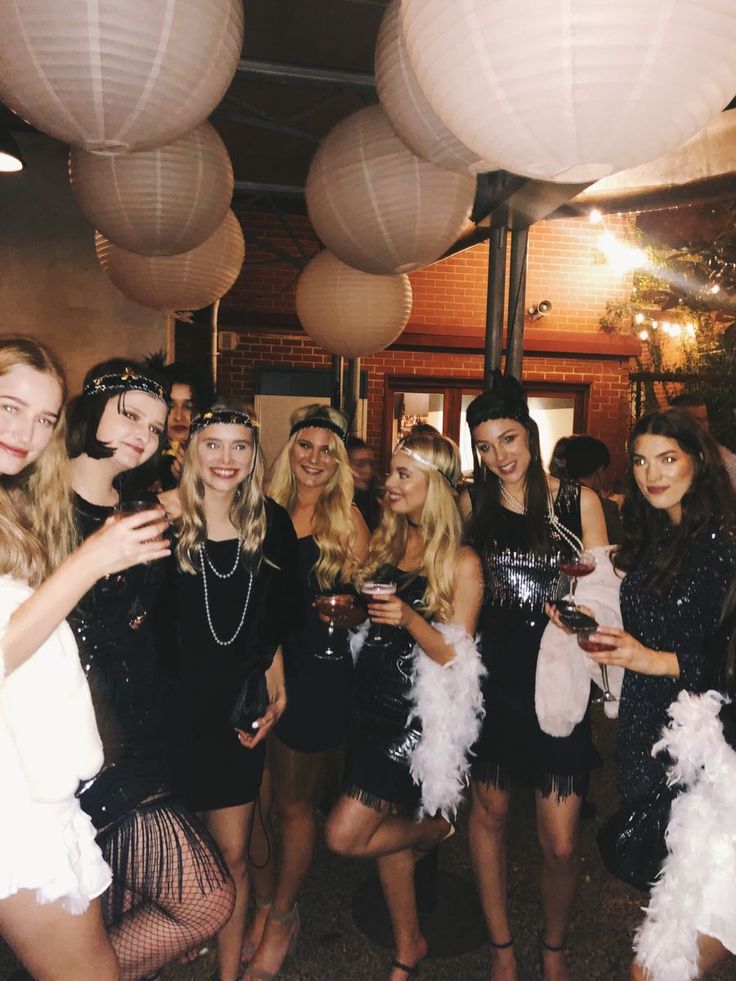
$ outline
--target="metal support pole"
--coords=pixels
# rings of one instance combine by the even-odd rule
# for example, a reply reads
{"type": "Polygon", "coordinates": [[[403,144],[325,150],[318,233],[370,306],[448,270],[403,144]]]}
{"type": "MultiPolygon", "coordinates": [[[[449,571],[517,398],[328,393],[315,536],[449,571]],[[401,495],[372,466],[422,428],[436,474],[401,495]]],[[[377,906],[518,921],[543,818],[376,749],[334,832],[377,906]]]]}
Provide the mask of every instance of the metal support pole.
{"type": "Polygon", "coordinates": [[[484,352],[484,370],[483,389],[489,389],[493,370],[500,367],[503,336],[503,310],[506,280],[506,258],[507,230],[505,226],[492,228],[489,241],[485,347],[484,352]]]}
{"type": "Polygon", "coordinates": [[[342,411],[344,397],[343,390],[343,370],[344,358],[340,355],[332,355],[331,400],[331,406],[342,411]]]}
{"type": "Polygon", "coordinates": [[[219,355],[218,332],[218,317],[220,302],[218,298],[212,306],[211,315],[211,348],[210,352],[211,362],[211,370],[213,391],[217,392],[218,378],[218,361],[219,355]]]}
{"type": "Polygon", "coordinates": [[[526,278],[529,228],[512,229],[511,238],[509,282],[506,373],[513,375],[520,381],[522,377],[523,344],[524,340],[526,278]]]}
{"type": "Polygon", "coordinates": [[[347,377],[345,393],[345,413],[348,424],[349,432],[355,434],[356,430],[357,413],[360,396],[360,358],[350,358],[347,362],[347,377]]]}

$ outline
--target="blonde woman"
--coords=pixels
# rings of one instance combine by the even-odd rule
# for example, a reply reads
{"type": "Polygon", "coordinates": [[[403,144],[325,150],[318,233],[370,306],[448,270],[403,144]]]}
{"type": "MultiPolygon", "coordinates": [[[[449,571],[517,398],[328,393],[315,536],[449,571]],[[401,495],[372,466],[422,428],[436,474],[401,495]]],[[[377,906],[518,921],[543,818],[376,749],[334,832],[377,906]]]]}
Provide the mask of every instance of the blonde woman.
{"type": "Polygon", "coordinates": [[[289,440],[275,462],[269,493],[289,512],[298,540],[303,609],[302,623],[290,632],[283,645],[288,707],[269,741],[269,761],[279,819],[281,853],[274,896],[260,943],[245,978],[268,980],[278,972],[298,931],[296,903],[312,860],[317,830],[316,813],[320,801],[339,790],[342,773],[343,751],[351,715],[353,674],[346,624],[362,619],[362,612],[337,619],[338,627],[331,630],[320,618],[313,602],[321,594],[345,594],[351,591],[350,580],[356,566],[367,554],[369,532],[358,509],[353,504],[353,481],[345,444],[348,424],[339,412],[323,405],[306,405],[292,414],[289,440]]]}
{"type": "Polygon", "coordinates": [[[107,526],[69,555],[75,541],[68,497],[64,492],[66,461],[61,410],[67,388],[62,367],[51,350],[29,337],[11,336],[0,340],[0,711],[0,783],[4,792],[0,819],[0,932],[35,978],[74,981],[85,977],[109,981],[119,978],[117,959],[103,927],[99,897],[110,884],[110,872],[95,841],[94,829],[73,795],[80,780],[93,776],[102,764],[102,752],[87,685],[65,615],[97,578],[168,551],[164,545],[147,542],[152,530],[140,526],[157,514],[138,515],[107,526]]]}
{"type": "Polygon", "coordinates": [[[264,764],[264,739],[283,711],[285,699],[280,645],[284,626],[291,620],[290,605],[298,595],[295,536],[286,511],[263,496],[263,461],[258,446],[256,419],[238,403],[221,399],[192,422],[179,490],[181,509],[175,553],[176,565],[159,607],[168,636],[174,688],[170,704],[174,787],[194,811],[201,813],[221,850],[236,886],[235,913],[217,935],[219,981],[235,981],[239,978],[248,897],[247,844],[254,802],[258,795],[264,764]],[[265,674],[270,703],[248,732],[235,729],[231,717],[240,693],[252,672],[265,674]]]}
{"type": "Polygon", "coordinates": [[[392,456],[386,486],[387,506],[360,577],[364,590],[370,580],[396,584],[396,594],[370,600],[367,613],[380,631],[380,641],[371,627],[358,656],[355,722],[349,745],[344,791],[327,821],[327,844],[341,855],[378,858],[379,872],[394,930],[396,954],[391,966],[390,981],[404,981],[415,974],[428,949],[418,923],[414,887],[414,848],[429,849],[453,831],[450,822],[466,780],[466,753],[479,732],[481,662],[473,640],[483,592],[481,564],[474,550],[461,546],[461,525],[454,488],[460,474],[459,454],[453,442],[438,433],[420,433],[401,440],[392,456]]]}

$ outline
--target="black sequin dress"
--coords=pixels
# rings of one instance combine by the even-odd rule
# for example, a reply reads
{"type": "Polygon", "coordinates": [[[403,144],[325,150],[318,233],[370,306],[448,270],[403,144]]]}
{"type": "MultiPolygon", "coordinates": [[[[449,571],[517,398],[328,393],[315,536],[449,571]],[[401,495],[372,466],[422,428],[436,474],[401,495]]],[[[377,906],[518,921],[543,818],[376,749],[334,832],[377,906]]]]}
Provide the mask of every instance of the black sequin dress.
{"type": "Polygon", "coordinates": [[[723,602],[732,578],[736,572],[736,540],[731,532],[713,524],[688,540],[681,571],[667,582],[661,594],[656,595],[644,587],[658,555],[672,530],[666,530],[639,567],[628,573],[621,584],[620,601],[624,628],[649,649],[677,653],[680,671],[680,678],[665,678],[625,671],[619,710],[618,759],[620,791],[625,800],[632,801],[647,795],[662,778],[667,768],[667,754],[652,758],[651,750],[667,720],[667,709],[682,689],[699,692],[711,684],[706,667],[707,652],[717,636],[723,602]]]}
{"type": "MultiPolygon", "coordinates": [[[[525,516],[498,506],[490,517],[490,538],[472,543],[480,555],[484,566],[485,594],[478,625],[483,661],[488,673],[484,681],[485,716],[480,737],[473,750],[472,777],[480,782],[507,790],[513,784],[532,785],[546,796],[554,793],[561,799],[572,793],[583,796],[588,786],[591,749],[590,727],[587,715],[567,737],[552,737],[540,729],[535,710],[535,682],[538,651],[548,620],[544,612],[544,602],[562,593],[566,580],[557,569],[560,556],[574,553],[571,544],[553,525],[549,525],[550,551],[542,556],[530,552],[525,516]]],[[[568,481],[562,481],[553,507],[558,520],[571,532],[581,539],[580,486],[568,481]]]]}
{"type": "MultiPolygon", "coordinates": [[[[278,739],[289,747],[303,753],[319,752],[337,747],[345,743],[352,712],[353,690],[353,661],[349,646],[347,629],[337,627],[328,641],[328,625],[321,620],[313,603],[315,597],[321,593],[313,571],[319,557],[318,547],[312,535],[298,539],[302,611],[301,626],[290,622],[283,649],[287,696],[287,707],[275,729],[278,739]],[[328,660],[319,657],[330,643],[336,658],[328,660]]],[[[337,583],[333,592],[338,592],[343,588],[337,583]]],[[[344,586],[345,592],[353,592],[352,587],[344,586]]]]}
{"type": "Polygon", "coordinates": [[[166,699],[169,720],[171,781],[175,790],[193,810],[200,811],[236,806],[254,801],[260,787],[264,762],[265,742],[251,750],[240,745],[229,717],[249,672],[254,668],[267,669],[278,646],[302,615],[296,559],[296,538],[288,513],[273,501],[266,500],[267,529],[263,545],[264,557],[250,583],[250,573],[241,563],[234,567],[239,540],[206,541],[206,551],[211,564],[223,576],[235,568],[233,575],[221,579],[207,566],[208,599],[212,623],[220,640],[233,638],[240,622],[249,588],[250,594],[243,624],[232,644],[218,645],[207,620],[201,569],[195,576],[178,569],[174,555],[169,561],[169,574],[156,611],[160,647],[164,652],[171,688],[166,699]]]}
{"type": "MultiPolygon", "coordinates": [[[[370,631],[360,652],[356,668],[356,708],[348,746],[348,755],[344,785],[345,794],[376,810],[387,808],[391,813],[412,818],[417,813],[421,798],[421,788],[414,783],[410,771],[410,753],[419,740],[421,733],[417,719],[410,725],[414,638],[403,628],[380,626],[381,643],[373,642],[370,631]]],[[[381,579],[397,582],[397,596],[420,612],[427,585],[426,578],[415,573],[407,573],[393,567],[382,569],[381,579]]]]}
{"type": "MultiPolygon", "coordinates": [[[[176,859],[185,849],[191,860],[198,886],[203,894],[219,890],[228,877],[219,851],[207,832],[172,795],[166,784],[166,741],[164,729],[162,673],[154,641],[152,612],[164,573],[163,563],[150,563],[102,578],[82,599],[69,617],[91,692],[105,757],[103,770],[79,790],[78,798],[99,832],[98,843],[113,872],[113,885],[102,900],[107,925],[116,926],[128,916],[133,905],[152,908],[166,907],[163,896],[181,891],[181,869],[176,859]]],[[[98,529],[112,513],[112,508],[95,505],[75,496],[77,526],[83,539],[98,529]]],[[[176,912],[169,916],[175,924],[176,912]]]]}

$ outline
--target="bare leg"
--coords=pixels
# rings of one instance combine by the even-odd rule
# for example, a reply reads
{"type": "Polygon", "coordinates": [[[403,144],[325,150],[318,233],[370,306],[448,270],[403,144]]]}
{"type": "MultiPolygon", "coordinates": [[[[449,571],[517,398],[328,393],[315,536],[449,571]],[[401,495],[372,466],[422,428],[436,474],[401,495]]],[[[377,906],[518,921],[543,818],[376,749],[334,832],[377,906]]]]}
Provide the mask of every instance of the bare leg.
{"type": "MultiPolygon", "coordinates": [[[[716,966],[730,953],[719,941],[712,937],[700,934],[698,943],[699,949],[699,960],[700,976],[704,976],[710,969],[716,966]]],[[[630,981],[648,981],[651,976],[641,965],[634,961],[631,967],[630,981]]]]}
{"type": "MultiPolygon", "coordinates": [[[[469,820],[469,841],[471,858],[478,890],[492,944],[505,944],[512,936],[509,922],[507,904],[507,874],[506,829],[510,799],[510,792],[473,781],[472,786],[472,802],[469,820]]],[[[517,977],[515,954],[512,946],[501,948],[491,946],[491,978],[495,981],[516,981],[517,977]]]]}
{"type": "Polygon", "coordinates": [[[38,981],[116,981],[120,977],[117,959],[104,928],[99,900],[93,901],[85,913],[77,916],[68,914],[59,902],[39,905],[33,890],[21,890],[16,894],[0,901],[0,932],[29,972],[38,981]]]}
{"type": "MultiPolygon", "coordinates": [[[[414,856],[411,850],[404,850],[378,858],[378,866],[379,876],[392,923],[395,941],[395,959],[408,967],[413,967],[427,955],[427,943],[421,932],[417,913],[414,876],[415,870],[414,856]]],[[[394,968],[390,976],[390,981],[406,981],[406,972],[394,968]]]]}
{"type": "Polygon", "coordinates": [[[275,852],[275,840],[271,816],[273,796],[270,770],[265,767],[258,800],[254,804],[251,835],[247,858],[249,878],[255,901],[253,917],[246,929],[243,950],[243,960],[250,961],[255,954],[262,937],[275,892],[277,867],[275,852]]]}
{"type": "Polygon", "coordinates": [[[248,881],[246,857],[248,832],[252,816],[253,803],[209,811],[206,815],[207,825],[219,847],[235,884],[236,898],[232,915],[227,923],[220,930],[217,936],[218,970],[221,981],[236,981],[240,976],[241,956],[248,903],[248,881]]]}
{"type": "MultiPolygon", "coordinates": [[[[537,792],[536,798],[538,833],[543,855],[541,887],[544,920],[542,940],[549,947],[564,946],[579,884],[580,871],[579,848],[579,826],[582,797],[571,795],[559,801],[554,794],[544,797],[537,792]]],[[[542,946],[542,953],[545,981],[569,981],[569,977],[564,950],[552,951],[542,946]]]]}
{"type": "Polygon", "coordinates": [[[325,829],[325,834],[328,846],[338,854],[355,857],[380,857],[414,847],[430,848],[442,841],[450,826],[444,818],[436,817],[419,822],[409,819],[390,815],[385,811],[379,812],[345,795],[339,798],[328,818],[325,829]]]}

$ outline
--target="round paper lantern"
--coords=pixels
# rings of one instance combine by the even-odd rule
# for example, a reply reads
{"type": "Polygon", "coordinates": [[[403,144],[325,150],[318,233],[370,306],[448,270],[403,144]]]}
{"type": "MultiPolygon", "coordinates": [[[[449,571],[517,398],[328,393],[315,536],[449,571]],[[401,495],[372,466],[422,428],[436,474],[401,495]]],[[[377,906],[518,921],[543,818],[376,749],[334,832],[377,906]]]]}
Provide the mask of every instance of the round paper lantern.
{"type": "Polygon", "coordinates": [[[41,131],[89,151],[112,153],[151,148],[171,142],[201,123],[221,100],[232,79],[241,54],[243,35],[243,0],[35,0],[24,0],[3,6],[0,40],[0,100],[41,131]]]}
{"type": "Polygon", "coordinates": [[[695,3],[666,0],[440,0],[403,0],[401,10],[404,39],[415,75],[435,112],[458,139],[481,157],[495,159],[501,168],[526,176],[565,183],[590,182],[657,157],[683,143],[719,113],[736,92],[736,18],[732,0],[699,0],[695,3]]]}
{"type": "Polygon", "coordinates": [[[408,149],[397,136],[379,105],[362,109],[338,123],[321,143],[312,161],[306,183],[306,200],[310,220],[318,236],[339,259],[362,271],[385,275],[411,271],[435,261],[455,242],[468,218],[474,200],[476,181],[472,175],[451,172],[419,158],[408,149]]]}
{"type": "Polygon", "coordinates": [[[69,176],[75,199],[86,219],[108,239],[122,248],[143,255],[171,255],[190,250],[205,241],[221,223],[229,207],[233,191],[233,170],[224,143],[211,125],[206,121],[189,134],[174,142],[158,149],[108,156],[72,149],[69,160],[69,176]]]}
{"type": "Polygon", "coordinates": [[[300,274],[296,290],[296,309],[301,324],[312,340],[328,352],[352,358],[364,356],[384,349],[398,337],[409,319],[412,303],[412,290],[408,275],[379,276],[359,271],[343,263],[328,251],[324,250],[312,259],[300,274]]]}
{"type": "Polygon", "coordinates": [[[379,28],[375,52],[375,71],[376,87],[381,105],[402,142],[418,156],[447,169],[462,172],[480,173],[498,169],[496,164],[478,159],[477,155],[462,144],[439,119],[429,104],[413,72],[401,31],[400,0],[391,0],[379,28]]]}
{"type": "Polygon", "coordinates": [[[99,262],[115,286],[128,297],[145,306],[164,311],[196,310],[206,306],[223,296],[231,287],[237,278],[242,267],[245,251],[243,235],[238,220],[230,210],[224,220],[212,236],[195,249],[178,255],[146,257],[121,249],[110,242],[100,233],[96,233],[96,249],[99,262]]]}

